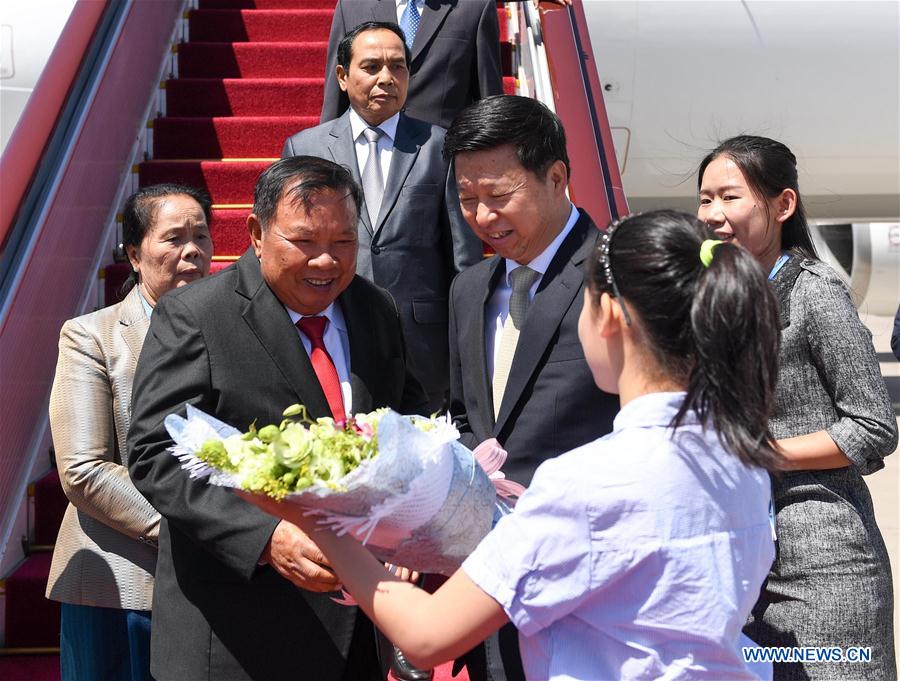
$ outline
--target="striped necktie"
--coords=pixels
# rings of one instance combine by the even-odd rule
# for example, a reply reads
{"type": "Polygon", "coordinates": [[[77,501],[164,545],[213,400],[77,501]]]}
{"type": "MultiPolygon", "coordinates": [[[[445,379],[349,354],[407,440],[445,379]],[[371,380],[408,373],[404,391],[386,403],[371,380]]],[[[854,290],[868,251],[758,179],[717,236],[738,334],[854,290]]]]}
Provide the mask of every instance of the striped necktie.
{"type": "Polygon", "coordinates": [[[368,156],[363,169],[362,178],[363,191],[365,199],[366,208],[369,215],[371,227],[374,231],[377,227],[377,222],[384,191],[384,182],[378,145],[378,141],[384,133],[380,128],[367,127],[362,131],[368,145],[368,156]]]}
{"type": "Polygon", "coordinates": [[[518,340],[530,300],[529,293],[531,287],[540,273],[525,266],[520,266],[511,271],[509,275],[512,290],[509,302],[509,313],[503,326],[500,345],[494,368],[492,387],[493,406],[495,421],[498,416],[506,387],[518,340]]]}

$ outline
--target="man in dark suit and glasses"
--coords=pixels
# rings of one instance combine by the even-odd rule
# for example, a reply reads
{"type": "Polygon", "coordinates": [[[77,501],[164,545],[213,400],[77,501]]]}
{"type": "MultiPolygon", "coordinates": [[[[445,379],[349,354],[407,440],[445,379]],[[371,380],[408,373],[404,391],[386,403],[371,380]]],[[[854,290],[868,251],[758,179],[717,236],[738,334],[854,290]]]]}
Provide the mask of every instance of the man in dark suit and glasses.
{"type": "Polygon", "coordinates": [[[297,527],[263,514],[226,490],[190,478],[167,448],[172,444],[162,420],[188,403],[238,428],[280,422],[282,410],[293,403],[304,403],[312,417],[342,416],[388,405],[404,413],[423,413],[425,395],[408,369],[398,312],[390,295],[355,274],[360,191],[347,170],[327,160],[302,156],[276,162],[259,177],[248,225],[253,245],[232,268],[159,299],[135,375],[132,425],[128,436],[130,474],[138,489],[162,515],[151,649],[151,671],[158,681],[313,678],[351,681],[383,679],[386,668],[377,659],[373,626],[358,609],[335,604],[329,593],[339,586],[314,543],[297,527]]]}
{"type": "MultiPolygon", "coordinates": [[[[578,339],[577,325],[584,292],[584,263],[600,233],[588,215],[571,204],[566,194],[569,166],[564,129],[558,117],[535,99],[502,95],[481,100],[462,111],[446,134],[444,154],[454,161],[463,216],[477,235],[494,248],[496,255],[460,273],[451,287],[450,332],[451,414],[469,447],[495,437],[510,453],[503,472],[510,478],[527,486],[540,462],[609,433],[618,408],[618,398],[597,389],[578,339]]],[[[466,661],[472,680],[523,679],[516,632],[510,624],[469,655],[466,661]]]]}
{"type": "Polygon", "coordinates": [[[448,389],[448,290],[454,274],[482,259],[483,244],[470,230],[460,214],[455,181],[441,152],[446,130],[401,112],[407,97],[409,50],[404,43],[404,34],[394,22],[367,22],[355,27],[340,41],[336,74],[330,77],[349,95],[350,107],[339,119],[296,133],[285,142],[282,157],[300,154],[323,157],[347,167],[363,187],[364,205],[358,224],[359,247],[357,273],[390,291],[398,305],[413,370],[428,395],[428,409],[433,412],[445,408],[448,389]]]}

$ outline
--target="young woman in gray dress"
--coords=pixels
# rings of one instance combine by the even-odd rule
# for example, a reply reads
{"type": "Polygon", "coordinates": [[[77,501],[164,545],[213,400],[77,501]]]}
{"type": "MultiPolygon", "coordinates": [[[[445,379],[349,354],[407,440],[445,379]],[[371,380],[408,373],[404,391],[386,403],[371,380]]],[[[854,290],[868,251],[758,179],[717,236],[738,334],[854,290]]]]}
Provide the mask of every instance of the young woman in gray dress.
{"type": "Polygon", "coordinates": [[[860,319],[846,287],[833,270],[816,258],[799,192],[795,157],[785,145],[764,137],[740,136],[725,141],[704,158],[699,169],[699,216],[723,240],[738,243],[750,251],[766,270],[781,305],[780,369],[776,407],[769,426],[788,462],[789,470],[773,479],[777,543],[776,559],[744,632],[761,646],[870,647],[870,663],[796,661],[775,664],[775,679],[896,679],[896,666],[893,639],[893,598],[889,558],[874,515],[870,494],[862,477],[883,468],[883,458],[896,448],[898,437],[895,417],[869,334],[860,319]]]}

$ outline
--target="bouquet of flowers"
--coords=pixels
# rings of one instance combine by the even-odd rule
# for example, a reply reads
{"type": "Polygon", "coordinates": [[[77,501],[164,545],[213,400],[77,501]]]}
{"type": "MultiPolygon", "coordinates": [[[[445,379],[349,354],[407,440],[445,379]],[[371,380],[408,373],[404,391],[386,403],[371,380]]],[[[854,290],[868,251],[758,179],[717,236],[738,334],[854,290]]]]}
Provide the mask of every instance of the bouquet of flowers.
{"type": "Polygon", "coordinates": [[[204,478],[210,484],[260,493],[300,506],[340,533],[349,532],[366,545],[381,560],[423,572],[453,573],[524,488],[504,479],[499,469],[507,455],[494,440],[483,444],[474,453],[457,442],[459,433],[446,417],[406,417],[387,409],[356,415],[338,424],[330,418],[309,419],[301,404],[287,408],[282,423],[242,432],[188,405],[186,419],[173,413],[166,418],[166,426],[175,443],[170,449],[194,478],[204,478]]]}

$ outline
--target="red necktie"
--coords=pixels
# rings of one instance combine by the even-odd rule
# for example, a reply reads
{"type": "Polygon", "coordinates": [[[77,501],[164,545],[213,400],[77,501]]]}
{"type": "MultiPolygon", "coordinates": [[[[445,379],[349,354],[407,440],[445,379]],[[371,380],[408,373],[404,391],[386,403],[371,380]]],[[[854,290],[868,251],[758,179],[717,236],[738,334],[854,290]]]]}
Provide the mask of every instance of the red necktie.
{"type": "Polygon", "coordinates": [[[325,346],[323,337],[328,318],[320,316],[302,317],[295,326],[310,340],[311,346],[310,358],[313,368],[325,395],[334,420],[342,422],[346,420],[339,376],[334,364],[325,346]]]}

